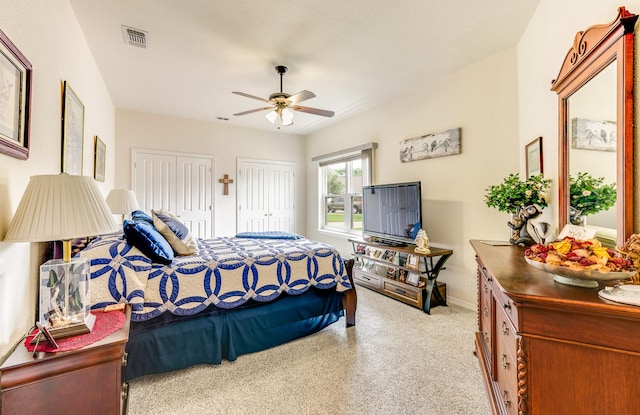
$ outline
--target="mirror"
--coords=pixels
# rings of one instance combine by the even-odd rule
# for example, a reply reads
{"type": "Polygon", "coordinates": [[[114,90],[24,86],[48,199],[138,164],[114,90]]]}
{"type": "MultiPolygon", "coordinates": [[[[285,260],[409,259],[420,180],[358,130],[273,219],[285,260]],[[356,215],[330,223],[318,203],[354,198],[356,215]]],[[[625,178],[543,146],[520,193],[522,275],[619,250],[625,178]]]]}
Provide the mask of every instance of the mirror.
{"type": "Polygon", "coordinates": [[[633,30],[638,17],[620,6],[616,19],[610,24],[593,26],[582,32],[577,33],[572,47],[565,58],[557,79],[552,82],[552,90],[558,93],[559,129],[559,229],[572,222],[577,224],[586,219],[584,225],[598,230],[596,236],[609,246],[622,246],[633,231],[633,64],[633,30]],[[570,197],[570,179],[574,180],[585,177],[602,178],[602,184],[613,185],[615,192],[609,191],[609,199],[605,196],[595,203],[604,204],[598,208],[586,207],[587,203],[577,207],[570,197]],[[599,209],[607,206],[611,207],[593,213],[599,209]]]}

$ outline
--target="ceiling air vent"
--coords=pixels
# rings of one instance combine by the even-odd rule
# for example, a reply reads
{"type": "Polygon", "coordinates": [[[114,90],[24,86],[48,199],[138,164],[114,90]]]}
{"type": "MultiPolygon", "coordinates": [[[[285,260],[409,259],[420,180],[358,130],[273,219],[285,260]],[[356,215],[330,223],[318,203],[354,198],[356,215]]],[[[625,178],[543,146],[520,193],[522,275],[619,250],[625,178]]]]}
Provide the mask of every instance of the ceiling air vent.
{"type": "Polygon", "coordinates": [[[125,43],[127,43],[132,46],[143,48],[147,48],[148,42],[148,32],[123,25],[122,28],[125,43]]]}

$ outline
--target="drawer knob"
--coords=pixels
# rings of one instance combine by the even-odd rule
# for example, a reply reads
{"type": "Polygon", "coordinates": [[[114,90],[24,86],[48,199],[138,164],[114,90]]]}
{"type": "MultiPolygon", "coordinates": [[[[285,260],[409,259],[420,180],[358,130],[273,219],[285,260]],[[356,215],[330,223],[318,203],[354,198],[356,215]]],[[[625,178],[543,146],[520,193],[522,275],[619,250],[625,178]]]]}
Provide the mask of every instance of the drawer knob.
{"type": "Polygon", "coordinates": [[[506,354],[502,354],[501,358],[503,369],[507,370],[509,366],[508,358],[506,354]]]}
{"type": "Polygon", "coordinates": [[[503,391],[502,396],[505,407],[509,407],[510,403],[510,400],[508,398],[508,391],[504,390],[503,391]]]}
{"type": "Polygon", "coordinates": [[[122,357],[121,360],[121,366],[123,366],[123,367],[127,366],[128,358],[128,354],[129,353],[125,352],[122,357]]]}
{"type": "Polygon", "coordinates": [[[503,320],[502,325],[502,331],[504,335],[508,335],[509,333],[509,328],[506,322],[506,321],[503,320]]]}
{"type": "Polygon", "coordinates": [[[487,307],[485,305],[484,310],[484,316],[487,317],[489,316],[489,312],[487,307]]]}
{"type": "Polygon", "coordinates": [[[511,304],[509,303],[505,303],[504,305],[503,303],[503,308],[506,310],[511,311],[511,304]]]}

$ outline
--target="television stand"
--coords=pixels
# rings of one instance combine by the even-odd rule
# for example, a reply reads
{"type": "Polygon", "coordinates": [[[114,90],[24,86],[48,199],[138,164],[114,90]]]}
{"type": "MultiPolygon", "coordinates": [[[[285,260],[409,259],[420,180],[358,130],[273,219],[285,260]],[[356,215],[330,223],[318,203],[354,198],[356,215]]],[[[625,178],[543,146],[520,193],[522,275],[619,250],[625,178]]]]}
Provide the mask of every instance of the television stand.
{"type": "Polygon", "coordinates": [[[382,244],[378,241],[367,241],[360,239],[349,239],[353,247],[355,262],[353,269],[353,279],[355,283],[418,308],[429,314],[432,305],[441,305],[446,306],[446,284],[437,282],[437,277],[448,259],[454,252],[449,249],[444,249],[431,246],[429,253],[418,253],[414,251],[416,245],[392,246],[382,244]]]}
{"type": "Polygon", "coordinates": [[[405,247],[409,245],[406,243],[401,242],[392,240],[379,238],[372,239],[372,243],[379,245],[391,247],[405,247]]]}

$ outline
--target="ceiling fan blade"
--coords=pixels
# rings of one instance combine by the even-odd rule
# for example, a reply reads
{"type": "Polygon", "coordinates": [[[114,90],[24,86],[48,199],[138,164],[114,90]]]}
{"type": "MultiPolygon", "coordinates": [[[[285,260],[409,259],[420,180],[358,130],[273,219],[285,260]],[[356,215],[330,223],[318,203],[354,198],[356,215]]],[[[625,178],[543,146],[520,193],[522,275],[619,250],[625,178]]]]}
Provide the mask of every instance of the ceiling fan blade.
{"type": "Polygon", "coordinates": [[[312,92],[305,90],[303,90],[289,97],[289,99],[294,105],[305,100],[307,100],[316,97],[316,95],[312,92]]]}
{"type": "Polygon", "coordinates": [[[332,111],[325,110],[313,108],[309,107],[299,106],[296,105],[291,108],[297,111],[311,114],[318,115],[326,117],[330,117],[334,116],[334,112],[332,111]]]}
{"type": "Polygon", "coordinates": [[[271,110],[275,107],[262,107],[264,108],[259,108],[242,112],[233,114],[235,116],[240,116],[248,114],[265,110],[271,110]]]}
{"type": "Polygon", "coordinates": [[[270,101],[266,99],[245,93],[241,92],[234,91],[231,93],[235,94],[250,98],[265,102],[269,102],[270,101]]]}

